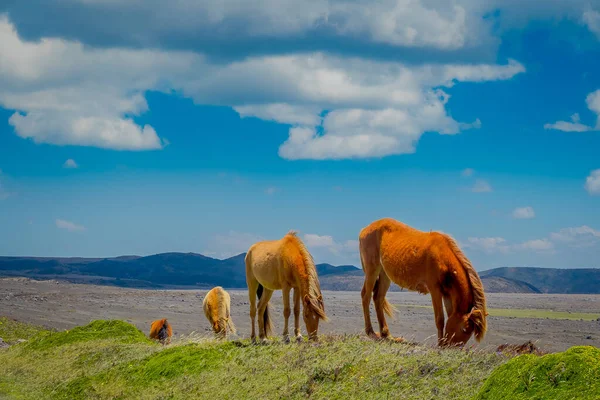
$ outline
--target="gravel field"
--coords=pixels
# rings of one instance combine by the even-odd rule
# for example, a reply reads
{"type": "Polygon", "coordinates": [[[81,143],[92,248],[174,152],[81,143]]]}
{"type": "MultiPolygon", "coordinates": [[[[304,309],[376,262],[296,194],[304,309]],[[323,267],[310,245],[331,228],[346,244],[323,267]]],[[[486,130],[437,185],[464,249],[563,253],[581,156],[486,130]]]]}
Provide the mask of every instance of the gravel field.
{"type": "MultiPolygon", "coordinates": [[[[116,287],[76,284],[54,281],[37,281],[24,278],[0,278],[0,316],[7,316],[22,321],[59,329],[66,329],[85,324],[95,319],[122,319],[132,323],[145,332],[149,331],[150,322],[155,319],[166,318],[172,323],[175,335],[185,335],[193,332],[210,335],[209,325],[202,312],[202,299],[207,290],[161,290],[129,289],[116,287]]],[[[574,345],[592,345],[600,348],[600,321],[534,318],[497,317],[489,316],[488,321],[488,333],[484,341],[477,346],[494,348],[503,343],[520,344],[530,339],[546,351],[562,351],[574,345]]],[[[395,320],[388,320],[393,335],[434,345],[436,332],[432,313],[429,297],[409,292],[388,293],[388,299],[399,308],[395,320]]],[[[528,309],[596,313],[600,316],[600,295],[491,294],[487,295],[489,309],[528,309]]],[[[324,291],[325,309],[331,321],[320,324],[320,333],[339,333],[358,334],[363,332],[363,320],[359,292],[344,292],[324,291]]],[[[237,327],[239,337],[248,337],[250,333],[249,309],[247,292],[243,290],[228,290],[231,296],[232,317],[237,327]]],[[[274,314],[275,333],[280,334],[283,328],[281,292],[275,292],[272,299],[274,314]]],[[[372,306],[372,321],[377,328],[376,317],[372,306]]],[[[293,315],[289,322],[293,328],[293,315]]],[[[302,320],[301,325],[304,333],[305,329],[302,320]]],[[[471,340],[470,345],[477,343],[471,340]]]]}

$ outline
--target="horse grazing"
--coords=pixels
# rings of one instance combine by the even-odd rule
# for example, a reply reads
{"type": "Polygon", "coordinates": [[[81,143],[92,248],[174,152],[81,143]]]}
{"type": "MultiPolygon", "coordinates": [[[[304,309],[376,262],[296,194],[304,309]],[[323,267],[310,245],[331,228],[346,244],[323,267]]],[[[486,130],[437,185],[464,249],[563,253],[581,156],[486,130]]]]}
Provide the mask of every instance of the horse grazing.
{"type": "Polygon", "coordinates": [[[272,323],[269,311],[269,302],[274,290],[282,290],[285,323],[283,333],[284,340],[289,343],[289,335],[288,322],[291,312],[289,295],[293,287],[295,336],[298,341],[302,340],[299,323],[300,303],[302,298],[303,310],[303,317],[310,340],[317,340],[319,320],[327,321],[317,273],[313,258],[295,232],[291,231],[281,239],[256,243],[250,247],[245,258],[246,270],[246,279],[249,292],[250,308],[250,314],[252,326],[251,337],[254,342],[256,337],[255,330],[255,317],[258,309],[258,320],[259,336],[264,342],[272,331],[272,323]],[[257,296],[259,300],[257,310],[256,301],[257,296]]]}
{"type": "Polygon", "coordinates": [[[162,344],[170,344],[171,340],[172,332],[172,326],[168,323],[167,319],[157,320],[152,322],[150,332],[150,339],[158,340],[162,344]]]}
{"type": "Polygon", "coordinates": [[[487,329],[486,318],[487,314],[485,297],[480,277],[452,237],[439,232],[423,232],[390,218],[386,218],[373,222],[361,231],[359,237],[360,255],[365,278],[363,288],[361,292],[366,334],[370,336],[390,338],[390,334],[384,313],[392,317],[394,310],[385,297],[392,281],[405,289],[425,294],[431,294],[439,345],[464,345],[470,338],[473,333],[478,342],[482,340],[487,329]],[[381,335],[376,335],[371,324],[369,309],[372,293],[381,335]],[[444,333],[444,304],[448,317],[444,333]]]}
{"type": "Polygon", "coordinates": [[[235,333],[236,329],[230,315],[230,296],[221,286],[217,286],[209,291],[204,298],[203,303],[203,310],[206,317],[210,323],[215,334],[220,338],[226,338],[228,333],[235,333]]]}

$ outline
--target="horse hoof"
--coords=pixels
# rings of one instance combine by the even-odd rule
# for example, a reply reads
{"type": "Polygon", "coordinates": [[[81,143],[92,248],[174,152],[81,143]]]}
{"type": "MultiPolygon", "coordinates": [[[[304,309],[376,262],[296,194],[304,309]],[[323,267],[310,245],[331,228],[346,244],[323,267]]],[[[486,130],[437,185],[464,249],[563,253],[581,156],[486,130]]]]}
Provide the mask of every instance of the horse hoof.
{"type": "Polygon", "coordinates": [[[302,335],[298,335],[296,338],[297,343],[302,343],[303,341],[303,339],[302,335]]]}
{"type": "Polygon", "coordinates": [[[283,339],[284,343],[288,344],[290,343],[290,339],[289,336],[284,336],[283,339]]]}
{"type": "Polygon", "coordinates": [[[262,346],[263,345],[267,345],[269,342],[267,338],[263,338],[261,341],[262,346]]]}
{"type": "Polygon", "coordinates": [[[388,336],[386,339],[394,343],[403,343],[407,341],[402,337],[396,337],[388,336]]]}
{"type": "Polygon", "coordinates": [[[373,332],[368,334],[368,337],[374,340],[380,340],[381,338],[380,334],[373,332]]]}

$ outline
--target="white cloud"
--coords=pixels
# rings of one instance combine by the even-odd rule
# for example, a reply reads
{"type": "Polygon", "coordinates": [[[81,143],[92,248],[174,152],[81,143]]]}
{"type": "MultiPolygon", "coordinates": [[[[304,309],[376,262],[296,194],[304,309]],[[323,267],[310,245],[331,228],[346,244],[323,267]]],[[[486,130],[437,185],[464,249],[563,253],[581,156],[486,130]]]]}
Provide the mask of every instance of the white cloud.
{"type": "Polygon", "coordinates": [[[594,195],[600,195],[600,169],[596,169],[596,170],[591,171],[590,175],[586,178],[585,188],[588,192],[589,194],[594,195]]]}
{"type": "Polygon", "coordinates": [[[332,236],[322,236],[315,234],[305,234],[303,238],[304,242],[307,247],[331,247],[335,244],[332,236]]]}
{"type": "Polygon", "coordinates": [[[331,236],[327,235],[309,234],[305,234],[303,237],[303,241],[309,250],[313,255],[317,263],[326,262],[333,264],[357,264],[359,261],[359,244],[357,240],[347,240],[343,242],[338,242],[331,236]]]}
{"type": "Polygon", "coordinates": [[[530,250],[538,252],[546,252],[554,250],[554,244],[550,241],[545,238],[543,239],[536,239],[527,241],[520,244],[515,247],[523,250],[530,250]]]}
{"type": "Polygon", "coordinates": [[[600,231],[594,229],[586,225],[582,225],[584,226],[564,228],[556,232],[550,233],[550,238],[555,242],[568,244],[573,247],[586,247],[593,246],[600,243],[600,231]]]}
{"type": "Polygon", "coordinates": [[[505,239],[501,237],[469,237],[467,243],[464,244],[464,247],[476,249],[481,250],[487,253],[493,253],[498,252],[505,253],[510,250],[510,246],[507,245],[505,239]]]}
{"type": "Polygon", "coordinates": [[[492,192],[492,188],[490,184],[485,180],[481,179],[476,179],[475,183],[471,189],[471,191],[477,193],[481,193],[492,192]]]}
{"type": "MultiPolygon", "coordinates": [[[[481,127],[481,122],[466,123],[454,120],[445,109],[450,96],[441,89],[461,82],[477,82],[508,79],[526,69],[513,59],[505,65],[477,64],[407,64],[331,55],[318,52],[255,56],[227,63],[213,63],[201,54],[191,52],[84,47],[81,43],[60,39],[44,39],[39,42],[28,42],[20,38],[6,16],[0,16],[0,40],[5,46],[0,52],[0,106],[17,111],[8,120],[18,135],[38,143],[89,146],[121,150],[149,150],[162,148],[167,142],[149,125],[140,125],[133,120],[148,110],[144,92],[154,90],[179,93],[192,98],[196,103],[232,106],[242,117],[252,116],[292,125],[289,138],[279,149],[280,156],[290,159],[361,158],[411,153],[423,133],[457,134],[462,130],[481,127]]],[[[434,43],[433,39],[422,39],[434,43]]]]}
{"type": "Polygon", "coordinates": [[[512,214],[513,218],[518,219],[531,219],[535,217],[535,213],[533,208],[529,206],[525,207],[516,208],[512,214]]]}
{"type": "Polygon", "coordinates": [[[57,228],[67,230],[71,232],[77,232],[84,231],[85,227],[69,221],[61,219],[56,219],[55,223],[57,228]]]}
{"type": "Polygon", "coordinates": [[[151,126],[140,126],[131,119],[146,111],[148,107],[143,94],[146,90],[159,88],[159,80],[164,73],[180,70],[190,64],[190,56],[141,50],[99,49],[84,48],[80,43],[56,39],[44,39],[39,42],[26,42],[21,39],[5,15],[0,15],[0,42],[4,45],[0,49],[0,106],[17,111],[8,119],[18,136],[30,139],[37,143],[89,146],[122,150],[140,150],[159,149],[164,145],[151,126]]]}
{"type": "Polygon", "coordinates": [[[275,121],[286,124],[297,125],[306,125],[315,126],[320,124],[319,108],[307,106],[294,106],[282,103],[274,103],[274,104],[239,106],[234,107],[234,110],[238,112],[241,117],[256,117],[265,120],[275,121]]]}
{"type": "Polygon", "coordinates": [[[207,248],[201,253],[222,259],[231,257],[248,251],[248,250],[254,243],[265,240],[264,238],[256,234],[233,231],[229,231],[228,233],[215,235],[209,242],[207,248]]]}
{"type": "Polygon", "coordinates": [[[586,98],[586,103],[589,109],[596,114],[597,119],[594,125],[586,125],[581,123],[579,114],[576,113],[571,116],[571,122],[563,121],[558,121],[554,123],[548,123],[544,125],[544,129],[558,130],[566,132],[578,132],[595,131],[600,130],[600,89],[589,94],[586,98]]]}
{"type": "Polygon", "coordinates": [[[63,165],[64,168],[75,169],[79,167],[79,165],[74,161],[76,160],[71,159],[67,159],[63,165]]]}
{"type": "Polygon", "coordinates": [[[474,169],[470,168],[465,168],[461,173],[462,176],[465,177],[470,177],[475,173],[474,169]]]}
{"type": "Polygon", "coordinates": [[[596,35],[600,40],[600,12],[593,10],[586,10],[583,14],[583,22],[587,25],[588,29],[596,35]]]}

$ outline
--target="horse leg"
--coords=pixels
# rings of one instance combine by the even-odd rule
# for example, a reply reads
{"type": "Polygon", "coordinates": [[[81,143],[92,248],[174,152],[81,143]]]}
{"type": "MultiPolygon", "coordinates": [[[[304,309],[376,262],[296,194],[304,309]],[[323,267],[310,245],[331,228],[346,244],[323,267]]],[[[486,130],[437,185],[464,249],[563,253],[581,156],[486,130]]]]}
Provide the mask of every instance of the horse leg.
{"type": "MultiPolygon", "coordinates": [[[[256,303],[257,296],[258,282],[254,279],[248,279],[248,291],[250,307],[251,329],[251,338],[252,342],[255,342],[256,338],[255,326],[256,310],[257,312],[256,303]]],[[[262,319],[259,315],[259,321],[262,319]]]]}
{"type": "Polygon", "coordinates": [[[289,338],[289,329],[288,325],[290,314],[291,316],[290,301],[289,296],[291,288],[285,285],[282,289],[282,293],[284,309],[284,323],[283,338],[285,343],[289,343],[290,339],[289,338]]]}
{"type": "Polygon", "coordinates": [[[365,272],[365,279],[363,287],[361,293],[363,310],[365,326],[365,331],[368,336],[373,337],[377,337],[373,329],[370,317],[370,303],[373,290],[376,282],[377,276],[371,273],[365,272]]]}
{"type": "Polygon", "coordinates": [[[391,281],[385,272],[381,271],[373,293],[373,299],[375,308],[380,330],[380,336],[383,338],[391,338],[384,311],[385,299],[386,294],[391,284],[391,281]]]}
{"type": "Polygon", "coordinates": [[[258,304],[258,319],[259,337],[264,343],[267,340],[265,327],[264,314],[267,308],[269,302],[274,291],[263,287],[263,292],[258,304]]]}
{"type": "Polygon", "coordinates": [[[298,342],[302,341],[302,336],[300,330],[300,289],[295,287],[293,297],[294,295],[294,321],[295,335],[296,339],[298,342]]]}
{"type": "Polygon", "coordinates": [[[435,321],[438,332],[438,345],[441,346],[445,343],[444,336],[444,322],[445,322],[443,306],[443,297],[441,291],[436,287],[435,287],[430,291],[434,313],[435,321]]]}
{"type": "Polygon", "coordinates": [[[449,297],[444,295],[443,300],[446,311],[446,312],[448,318],[452,315],[453,311],[452,299],[449,297]]]}

